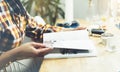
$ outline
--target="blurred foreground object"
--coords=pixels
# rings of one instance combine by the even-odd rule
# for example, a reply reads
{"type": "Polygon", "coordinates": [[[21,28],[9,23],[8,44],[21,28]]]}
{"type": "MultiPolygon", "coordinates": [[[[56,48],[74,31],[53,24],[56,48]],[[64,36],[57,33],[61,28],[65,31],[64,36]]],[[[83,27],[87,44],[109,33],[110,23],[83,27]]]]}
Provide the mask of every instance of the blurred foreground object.
{"type": "Polygon", "coordinates": [[[39,24],[41,24],[45,25],[46,24],[42,17],[38,16],[35,16],[34,20],[39,24]]]}
{"type": "Polygon", "coordinates": [[[57,26],[67,28],[76,28],[81,25],[76,21],[72,21],[72,24],[66,23],[68,22],[62,23],[57,23],[57,26]]]}

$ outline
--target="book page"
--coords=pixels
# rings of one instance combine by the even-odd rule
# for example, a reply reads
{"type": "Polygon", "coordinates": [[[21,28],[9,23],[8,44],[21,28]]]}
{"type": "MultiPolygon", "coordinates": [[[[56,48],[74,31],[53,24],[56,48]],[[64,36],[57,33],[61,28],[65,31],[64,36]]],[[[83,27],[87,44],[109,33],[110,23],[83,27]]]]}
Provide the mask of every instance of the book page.
{"type": "Polygon", "coordinates": [[[72,31],[60,32],[46,33],[43,34],[43,40],[44,42],[49,41],[60,41],[73,40],[84,40],[89,39],[89,35],[87,30],[75,30],[77,31],[72,31]]]}
{"type": "Polygon", "coordinates": [[[88,50],[92,50],[94,47],[94,45],[92,41],[90,40],[69,40],[65,41],[60,41],[52,43],[52,47],[55,48],[62,48],[71,49],[75,49],[88,50]]]}

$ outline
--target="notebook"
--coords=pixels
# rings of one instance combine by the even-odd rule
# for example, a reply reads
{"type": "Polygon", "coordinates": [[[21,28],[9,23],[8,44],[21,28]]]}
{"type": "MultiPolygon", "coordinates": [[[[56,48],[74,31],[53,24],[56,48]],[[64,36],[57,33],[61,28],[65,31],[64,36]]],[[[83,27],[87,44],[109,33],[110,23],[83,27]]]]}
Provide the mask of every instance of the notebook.
{"type": "Polygon", "coordinates": [[[43,34],[43,42],[46,46],[54,48],[53,51],[46,55],[45,58],[66,58],[77,57],[81,57],[96,56],[97,54],[97,52],[95,46],[93,42],[89,37],[88,31],[86,30],[78,30],[74,31],[70,31],[62,32],[46,33],[43,34]]]}

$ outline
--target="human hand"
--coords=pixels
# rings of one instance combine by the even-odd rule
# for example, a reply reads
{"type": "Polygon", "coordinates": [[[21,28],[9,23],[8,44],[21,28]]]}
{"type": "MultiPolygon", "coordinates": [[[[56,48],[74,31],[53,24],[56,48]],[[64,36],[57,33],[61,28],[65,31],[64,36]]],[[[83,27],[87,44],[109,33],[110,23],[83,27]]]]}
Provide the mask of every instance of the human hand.
{"type": "Polygon", "coordinates": [[[22,45],[17,48],[16,48],[18,52],[17,58],[18,57],[19,58],[23,58],[22,59],[24,58],[35,57],[42,57],[48,53],[48,52],[52,50],[52,48],[46,48],[46,46],[41,43],[31,42],[27,43],[26,43],[22,45]]]}

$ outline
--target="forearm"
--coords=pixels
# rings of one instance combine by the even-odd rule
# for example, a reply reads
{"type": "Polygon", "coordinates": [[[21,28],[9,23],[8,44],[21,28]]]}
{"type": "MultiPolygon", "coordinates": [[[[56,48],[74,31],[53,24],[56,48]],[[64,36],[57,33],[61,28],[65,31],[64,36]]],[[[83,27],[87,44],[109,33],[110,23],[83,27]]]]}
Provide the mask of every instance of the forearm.
{"type": "Polygon", "coordinates": [[[10,61],[11,62],[15,61],[17,57],[18,51],[17,49],[13,49],[4,53],[0,56],[0,70],[4,67],[5,67],[7,63],[8,65],[10,61]]]}

